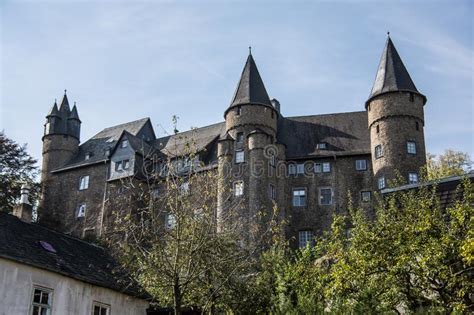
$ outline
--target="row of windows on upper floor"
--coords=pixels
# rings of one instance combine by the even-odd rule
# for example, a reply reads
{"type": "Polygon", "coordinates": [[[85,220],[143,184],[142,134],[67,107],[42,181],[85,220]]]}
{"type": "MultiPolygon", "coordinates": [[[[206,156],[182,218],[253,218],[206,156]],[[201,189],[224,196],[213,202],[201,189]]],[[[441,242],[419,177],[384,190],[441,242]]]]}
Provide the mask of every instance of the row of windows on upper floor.
{"type": "MultiPolygon", "coordinates": [[[[417,149],[416,142],[414,141],[407,141],[406,144],[406,151],[408,154],[415,155],[417,154],[417,149]]],[[[374,151],[374,155],[376,159],[382,158],[384,154],[382,145],[376,145],[374,151]]]]}
{"type": "MultiPolygon", "coordinates": [[[[51,315],[53,308],[53,300],[54,291],[53,289],[34,285],[33,288],[29,314],[36,315],[51,315]]],[[[110,311],[111,305],[95,301],[92,304],[91,315],[110,315],[110,311]]]]}
{"type": "MultiPolygon", "coordinates": [[[[416,172],[409,172],[408,175],[408,183],[411,184],[416,184],[419,182],[418,175],[416,172]]],[[[378,189],[382,189],[386,188],[386,181],[385,176],[379,176],[377,180],[377,185],[378,189]]]]}

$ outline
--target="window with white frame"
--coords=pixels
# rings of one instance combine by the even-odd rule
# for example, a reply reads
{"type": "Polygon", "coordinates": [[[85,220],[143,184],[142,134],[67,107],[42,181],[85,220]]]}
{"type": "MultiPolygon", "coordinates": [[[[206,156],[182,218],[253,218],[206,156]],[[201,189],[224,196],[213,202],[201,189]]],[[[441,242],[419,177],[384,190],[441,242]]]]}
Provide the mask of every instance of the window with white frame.
{"type": "Polygon", "coordinates": [[[297,189],[293,189],[293,206],[297,207],[306,205],[306,190],[303,188],[295,188],[297,189]]]}
{"type": "Polygon", "coordinates": [[[413,172],[410,172],[408,175],[409,184],[413,184],[418,183],[418,177],[417,173],[413,172]]]}
{"type": "Polygon", "coordinates": [[[302,163],[298,164],[297,163],[296,168],[297,174],[303,174],[305,173],[305,169],[304,166],[306,166],[302,163]]]}
{"type": "Polygon", "coordinates": [[[384,189],[386,185],[385,181],[385,177],[383,176],[382,176],[378,178],[378,189],[384,189]]]}
{"type": "Polygon", "coordinates": [[[79,190],[84,190],[88,189],[89,185],[89,176],[88,175],[80,177],[80,181],[79,190]]]}
{"type": "Polygon", "coordinates": [[[356,160],[356,170],[360,171],[367,170],[367,160],[363,159],[358,159],[360,160],[356,160]]]}
{"type": "Polygon", "coordinates": [[[78,205],[76,212],[77,210],[77,218],[80,218],[85,217],[86,209],[86,205],[85,203],[78,205]]]}
{"type": "Polygon", "coordinates": [[[270,162],[269,160],[270,166],[276,166],[276,156],[273,154],[271,154],[270,157],[270,162]]]}
{"type": "Polygon", "coordinates": [[[270,184],[269,187],[269,195],[272,200],[275,200],[276,198],[276,189],[274,185],[272,184],[270,184]]]}
{"type": "Polygon", "coordinates": [[[289,164],[288,167],[288,174],[291,175],[295,175],[296,173],[296,164],[289,164]]]}
{"type": "Polygon", "coordinates": [[[235,152],[235,162],[236,164],[243,163],[245,161],[245,157],[244,152],[243,150],[239,150],[235,152]]]}
{"type": "Polygon", "coordinates": [[[244,193],[244,185],[243,181],[235,181],[233,187],[234,185],[234,195],[237,196],[242,196],[244,193]]]}
{"type": "Polygon", "coordinates": [[[313,244],[314,239],[312,231],[308,230],[302,230],[304,231],[299,231],[299,248],[304,248],[309,244],[311,247],[313,244]]]}
{"type": "Polygon", "coordinates": [[[125,160],[123,160],[123,169],[125,170],[129,169],[130,165],[130,161],[127,159],[125,160]]]}
{"type": "Polygon", "coordinates": [[[331,205],[332,203],[332,197],[333,193],[332,192],[332,188],[320,188],[319,191],[319,204],[322,205],[331,205]]]}
{"type": "Polygon", "coordinates": [[[322,163],[315,163],[314,166],[314,172],[317,173],[329,173],[331,170],[331,166],[330,162],[324,162],[322,163]]]}
{"type": "Polygon", "coordinates": [[[115,170],[117,171],[121,171],[123,170],[123,166],[122,161],[116,161],[115,164],[115,170]]]}
{"type": "Polygon", "coordinates": [[[174,228],[176,224],[176,218],[174,214],[171,214],[169,213],[165,215],[165,228],[169,230],[174,228]]]}
{"type": "Polygon", "coordinates": [[[51,315],[52,305],[52,296],[54,290],[36,286],[33,289],[33,296],[31,308],[31,315],[51,315]]]}
{"type": "Polygon", "coordinates": [[[416,154],[416,143],[413,141],[407,141],[407,153],[410,154],[416,154]]]}
{"type": "Polygon", "coordinates": [[[377,159],[382,157],[383,156],[383,152],[382,147],[381,145],[377,145],[375,148],[375,158],[377,159]]]}
{"type": "Polygon", "coordinates": [[[126,139],[125,139],[123,140],[122,140],[121,144],[121,148],[125,148],[128,147],[129,143],[130,142],[126,139]]]}
{"type": "Polygon", "coordinates": [[[316,146],[316,149],[323,150],[327,149],[327,143],[323,142],[320,143],[319,142],[316,146]]]}
{"type": "Polygon", "coordinates": [[[370,202],[371,198],[371,192],[369,191],[362,191],[361,194],[361,201],[364,202],[370,202]]]}
{"type": "Polygon", "coordinates": [[[110,305],[98,302],[93,302],[93,304],[92,315],[110,315],[110,305]]]}

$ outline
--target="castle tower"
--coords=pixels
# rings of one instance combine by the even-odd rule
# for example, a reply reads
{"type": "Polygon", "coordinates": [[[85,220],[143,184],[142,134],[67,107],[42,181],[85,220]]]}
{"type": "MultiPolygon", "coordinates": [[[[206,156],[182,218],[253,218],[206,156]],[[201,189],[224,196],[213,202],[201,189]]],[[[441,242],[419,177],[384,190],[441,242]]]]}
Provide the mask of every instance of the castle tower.
{"type": "Polygon", "coordinates": [[[426,164],[426,158],[424,134],[424,106],[426,102],[426,97],[418,91],[402,61],[390,37],[388,37],[383,51],[375,81],[370,95],[365,105],[368,115],[368,125],[370,132],[370,136],[373,170],[377,188],[380,189],[385,187],[398,176],[402,177],[406,183],[413,183],[417,181],[420,174],[420,168],[426,164]]]}
{"type": "Polygon", "coordinates": [[[276,145],[276,137],[279,113],[270,100],[251,53],[248,57],[230,105],[224,114],[226,125],[226,136],[219,141],[218,148],[219,168],[220,176],[225,175],[226,180],[221,181],[219,189],[218,208],[218,215],[226,214],[226,204],[240,207],[239,219],[243,222],[248,234],[252,234],[247,228],[254,229],[257,218],[261,218],[262,211],[271,211],[273,204],[270,189],[277,190],[276,177],[276,171],[270,172],[270,164],[275,163],[280,156],[277,151],[280,146],[276,145]],[[275,154],[275,159],[270,157],[275,154]]]}
{"type": "Polygon", "coordinates": [[[50,221],[53,217],[52,209],[54,209],[53,198],[49,198],[53,193],[53,184],[51,171],[60,167],[70,160],[78,151],[80,139],[80,128],[81,122],[75,105],[70,110],[68,98],[65,91],[60,107],[57,107],[56,101],[46,117],[46,122],[44,126],[42,157],[41,182],[42,184],[42,195],[40,205],[39,219],[45,221],[50,221]]]}

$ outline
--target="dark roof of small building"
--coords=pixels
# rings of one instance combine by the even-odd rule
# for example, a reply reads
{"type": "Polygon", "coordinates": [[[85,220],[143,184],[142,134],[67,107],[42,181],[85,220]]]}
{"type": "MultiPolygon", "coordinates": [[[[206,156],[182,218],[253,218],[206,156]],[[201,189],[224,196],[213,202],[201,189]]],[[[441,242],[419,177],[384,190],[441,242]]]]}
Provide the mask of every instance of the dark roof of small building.
{"type": "Polygon", "coordinates": [[[272,106],[272,105],[266,90],[262,79],[260,75],[254,60],[251,54],[249,54],[234,95],[230,107],[242,104],[261,104],[265,105],[272,106]]]}
{"type": "Polygon", "coordinates": [[[279,121],[277,140],[286,146],[286,153],[288,159],[295,158],[319,157],[347,155],[370,154],[370,145],[369,132],[367,124],[367,111],[361,111],[357,112],[352,112],[333,114],[292,117],[285,117],[279,121]],[[327,149],[317,149],[317,145],[321,143],[326,143],[327,149]]]}
{"type": "Polygon", "coordinates": [[[86,242],[70,236],[53,231],[36,223],[26,223],[12,215],[0,212],[0,257],[53,272],[91,284],[107,288],[140,298],[148,298],[148,296],[104,248],[86,242]],[[55,252],[51,252],[45,247],[51,246],[55,252]]]}
{"type": "Polygon", "coordinates": [[[403,91],[410,91],[421,95],[426,100],[426,99],[417,89],[409,74],[390,37],[388,37],[381,58],[375,80],[371,93],[367,102],[378,95],[390,92],[403,91]]]}

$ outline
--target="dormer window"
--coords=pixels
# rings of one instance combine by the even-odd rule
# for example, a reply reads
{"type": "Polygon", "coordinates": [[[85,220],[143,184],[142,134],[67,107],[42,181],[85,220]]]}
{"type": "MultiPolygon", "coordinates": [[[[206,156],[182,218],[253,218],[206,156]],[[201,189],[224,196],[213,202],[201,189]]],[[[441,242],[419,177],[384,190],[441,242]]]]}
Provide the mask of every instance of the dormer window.
{"type": "Polygon", "coordinates": [[[126,139],[125,139],[123,140],[122,140],[121,144],[121,148],[125,148],[128,147],[129,143],[130,142],[126,139]]]}
{"type": "Polygon", "coordinates": [[[323,142],[320,142],[322,143],[318,143],[316,146],[316,149],[321,150],[326,150],[327,148],[327,143],[323,142]]]}
{"type": "Polygon", "coordinates": [[[90,151],[89,153],[88,151],[85,155],[85,159],[86,161],[90,159],[91,155],[90,151]]]}

